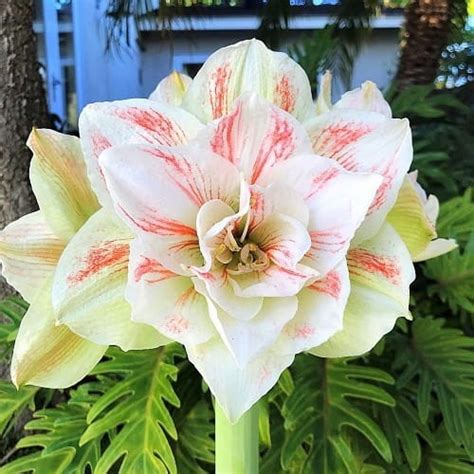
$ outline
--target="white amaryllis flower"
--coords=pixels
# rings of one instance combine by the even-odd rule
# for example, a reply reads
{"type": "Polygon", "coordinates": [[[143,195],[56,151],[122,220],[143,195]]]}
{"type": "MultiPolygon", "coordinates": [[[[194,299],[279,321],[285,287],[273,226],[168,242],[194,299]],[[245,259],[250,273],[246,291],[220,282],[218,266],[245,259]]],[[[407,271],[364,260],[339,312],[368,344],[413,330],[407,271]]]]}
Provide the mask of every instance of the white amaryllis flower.
{"type": "Polygon", "coordinates": [[[152,325],[165,336],[183,343],[190,357],[230,417],[235,420],[274,384],[296,353],[306,350],[329,356],[360,354],[370,349],[393,325],[397,316],[408,316],[408,287],[414,275],[409,253],[399,236],[385,220],[411,162],[410,130],[407,121],[391,119],[380,113],[337,105],[325,114],[315,117],[307,78],[298,66],[281,53],[271,53],[260,42],[250,41],[227,48],[212,55],[187,90],[180,108],[169,107],[181,101],[173,98],[173,82],[163,83],[169,103],[122,102],[90,106],[81,117],[81,133],[92,180],[101,190],[102,202],[109,207],[111,196],[117,210],[136,237],[131,247],[127,296],[134,320],[152,325]],[[161,146],[155,141],[180,112],[183,120],[179,127],[168,127],[170,141],[183,136],[183,146],[161,146]],[[113,145],[122,139],[124,129],[138,143],[104,149],[94,144],[107,143],[113,145]],[[184,119],[187,109],[208,126],[198,125],[193,114],[184,119]]]}
{"type": "Polygon", "coordinates": [[[406,120],[392,119],[390,109],[377,89],[369,82],[331,105],[328,77],[316,106],[312,102],[309,81],[301,68],[284,54],[271,52],[254,39],[218,51],[208,59],[194,80],[175,73],[160,83],[151,98],[92,104],[80,116],[80,134],[90,185],[81,173],[55,172],[68,166],[59,152],[50,156],[52,179],[47,173],[38,177],[36,188],[52,198],[48,204],[37,193],[48,231],[43,235],[37,226],[24,227],[20,219],[0,235],[0,256],[11,282],[31,301],[30,314],[47,313],[47,324],[26,315],[15,348],[14,376],[17,382],[60,387],[72,384],[87,372],[110,343],[126,349],[158,346],[172,340],[181,342],[230,419],[235,420],[272,387],[297,353],[304,351],[331,357],[361,354],[371,349],[401,315],[408,318],[409,285],[414,276],[411,254],[418,259],[421,243],[413,251],[403,214],[397,210],[404,197],[400,191],[412,159],[410,128],[406,120]],[[93,189],[103,207],[91,216],[98,203],[70,226],[81,201],[76,192],[72,206],[61,207],[57,186],[67,198],[67,189],[93,189]],[[75,348],[80,340],[99,348],[86,363],[75,348]],[[78,337],[74,340],[54,338],[58,329],[78,337]],[[22,245],[15,245],[16,227],[25,235],[22,245]],[[29,241],[37,239],[42,245],[28,246],[29,241]],[[65,210],[56,216],[54,204],[65,210]],[[47,272],[38,271],[47,259],[47,272]],[[45,341],[41,351],[36,352],[41,338],[45,341]],[[80,367],[70,374],[75,359],[80,367]],[[41,327],[41,337],[30,338],[41,327]],[[27,263],[33,270],[27,277],[27,263]],[[60,356],[51,357],[61,347],[60,356]],[[41,246],[41,256],[34,253],[41,246]]]}

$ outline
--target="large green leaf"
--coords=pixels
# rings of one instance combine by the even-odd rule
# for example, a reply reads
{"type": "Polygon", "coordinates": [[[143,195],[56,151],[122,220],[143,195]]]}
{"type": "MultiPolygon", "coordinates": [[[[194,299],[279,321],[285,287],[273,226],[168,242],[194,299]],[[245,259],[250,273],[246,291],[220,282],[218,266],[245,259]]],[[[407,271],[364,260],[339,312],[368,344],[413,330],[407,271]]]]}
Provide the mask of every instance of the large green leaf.
{"type": "Polygon", "coordinates": [[[172,415],[178,435],[178,439],[173,446],[177,464],[177,469],[180,474],[204,474],[213,469],[214,461],[214,416],[209,395],[204,393],[202,389],[202,378],[193,366],[187,360],[183,360],[179,365],[178,381],[175,385],[175,390],[180,402],[180,407],[173,410],[172,415]]]}
{"type": "Polygon", "coordinates": [[[393,465],[389,471],[398,473],[405,472],[413,472],[417,470],[421,463],[423,448],[423,440],[428,443],[432,444],[432,435],[429,429],[420,419],[419,414],[411,402],[411,392],[407,390],[406,391],[393,389],[390,392],[396,401],[396,405],[392,407],[380,405],[377,409],[378,417],[390,444],[393,457],[393,465]]]}
{"type": "Polygon", "coordinates": [[[404,349],[399,351],[395,363],[395,367],[404,369],[397,381],[397,387],[402,388],[416,378],[417,382],[417,403],[420,420],[425,424],[433,407],[432,396],[435,395],[448,433],[454,442],[459,445],[463,445],[470,456],[474,458],[474,339],[467,337],[458,329],[444,327],[444,319],[422,318],[417,318],[412,325],[412,337],[399,335],[397,346],[404,349]]]}
{"type": "Polygon", "coordinates": [[[40,456],[35,453],[19,458],[4,466],[0,467],[0,474],[24,474],[28,473],[41,474],[67,474],[67,468],[70,464],[75,454],[74,448],[65,448],[60,450],[40,456]]]}
{"type": "Polygon", "coordinates": [[[0,380],[0,436],[3,436],[12,426],[17,418],[27,407],[33,407],[35,395],[39,388],[34,387],[23,387],[19,390],[16,389],[11,382],[0,380]]]}
{"type": "Polygon", "coordinates": [[[432,447],[426,450],[423,460],[423,464],[417,472],[417,474],[472,474],[474,471],[474,465],[467,457],[465,451],[454,444],[442,425],[436,432],[434,441],[432,447]]]}
{"type": "Polygon", "coordinates": [[[33,432],[21,438],[15,448],[21,450],[26,449],[26,454],[4,466],[5,472],[28,472],[33,469],[40,474],[48,472],[60,472],[66,474],[86,474],[93,472],[100,456],[102,438],[98,437],[92,442],[80,448],[79,441],[81,436],[87,428],[87,414],[92,404],[98,397],[100,393],[106,391],[110,386],[110,382],[104,379],[99,382],[84,383],[76,390],[71,391],[67,400],[54,407],[40,410],[35,412],[32,420],[27,423],[24,428],[28,432],[33,432]],[[58,470],[51,471],[47,470],[47,466],[54,466],[58,464],[58,470]],[[32,453],[33,448],[39,448],[32,453]]]}
{"type": "Polygon", "coordinates": [[[176,380],[178,370],[173,361],[177,351],[177,346],[173,345],[152,350],[123,352],[115,348],[108,352],[108,360],[101,363],[92,372],[97,375],[119,374],[119,378],[111,389],[107,390],[94,404],[89,412],[87,419],[89,425],[81,439],[81,446],[112,431],[115,433],[95,468],[94,474],[106,474],[113,468],[122,474],[151,472],[162,473],[176,473],[176,462],[167,436],[177,439],[177,432],[167,404],[178,407],[180,402],[173,389],[172,382],[176,380]]]}
{"type": "Polygon", "coordinates": [[[439,235],[448,238],[455,238],[461,246],[465,246],[474,230],[474,188],[468,188],[462,196],[455,197],[440,205],[440,212],[436,227],[439,235]]]}
{"type": "Polygon", "coordinates": [[[292,370],[296,387],[283,405],[283,413],[287,435],[282,451],[282,464],[284,468],[290,466],[293,458],[303,445],[308,451],[308,455],[301,469],[303,473],[338,474],[361,472],[361,463],[352,449],[346,433],[348,428],[352,436],[364,437],[370,444],[388,463],[392,460],[389,443],[381,428],[357,402],[364,401],[393,406],[395,401],[379,384],[393,384],[393,378],[384,371],[343,360],[326,360],[303,354],[297,358],[292,370]]]}

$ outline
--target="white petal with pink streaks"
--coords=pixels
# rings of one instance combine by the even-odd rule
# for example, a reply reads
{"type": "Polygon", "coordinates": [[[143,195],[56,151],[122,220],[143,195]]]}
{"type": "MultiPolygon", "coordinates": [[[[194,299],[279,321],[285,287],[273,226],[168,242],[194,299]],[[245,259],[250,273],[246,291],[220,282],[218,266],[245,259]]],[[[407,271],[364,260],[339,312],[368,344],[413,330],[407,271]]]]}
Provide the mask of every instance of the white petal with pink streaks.
{"type": "Polygon", "coordinates": [[[276,166],[271,176],[272,180],[292,187],[300,193],[309,209],[309,220],[308,229],[311,240],[311,247],[302,262],[318,271],[321,276],[325,274],[337,265],[345,255],[356,231],[365,217],[382,179],[379,175],[367,173],[350,173],[345,170],[333,160],[313,155],[303,155],[276,166]]]}
{"type": "Polygon", "coordinates": [[[89,178],[93,188],[103,206],[112,206],[105,183],[104,177],[97,161],[101,153],[112,146],[130,143],[135,143],[174,146],[186,143],[202,128],[202,124],[192,115],[181,109],[167,104],[144,99],[131,99],[122,101],[95,103],[87,105],[82,112],[79,119],[79,130],[89,178]]]}

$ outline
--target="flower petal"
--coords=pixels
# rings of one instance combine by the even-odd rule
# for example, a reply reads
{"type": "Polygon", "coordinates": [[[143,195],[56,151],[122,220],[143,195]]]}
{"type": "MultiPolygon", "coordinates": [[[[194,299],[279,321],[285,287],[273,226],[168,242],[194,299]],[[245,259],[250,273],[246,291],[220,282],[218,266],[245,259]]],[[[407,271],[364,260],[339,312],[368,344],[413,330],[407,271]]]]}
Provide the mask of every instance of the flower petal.
{"type": "Polygon", "coordinates": [[[342,331],[338,332],[325,343],[311,350],[313,354],[323,357],[340,357],[360,355],[372,349],[375,345],[387,332],[391,331],[398,317],[412,318],[408,309],[409,301],[409,285],[414,280],[415,274],[410,255],[405,245],[393,228],[388,224],[384,224],[379,233],[370,240],[366,241],[349,251],[348,258],[351,291],[344,316],[342,331]]]}
{"type": "Polygon", "coordinates": [[[360,242],[376,234],[380,228],[387,214],[395,202],[398,194],[399,189],[412,161],[412,148],[410,127],[407,120],[388,119],[379,113],[340,109],[320,116],[307,124],[307,130],[312,140],[314,152],[338,161],[343,167],[350,171],[376,173],[382,175],[384,179],[369,209],[369,214],[357,234],[356,239],[360,242]]]}
{"type": "Polygon", "coordinates": [[[102,209],[92,216],[68,244],[58,264],[53,286],[52,301],[58,322],[65,324],[77,334],[98,344],[111,345],[119,345],[123,350],[153,348],[170,342],[150,326],[132,322],[130,305],[125,301],[125,289],[127,281],[129,250],[129,244],[132,238],[126,227],[106,209],[102,209]]]}
{"type": "Polygon", "coordinates": [[[132,316],[133,320],[151,325],[166,336],[183,344],[197,344],[205,342],[214,335],[215,331],[209,318],[209,311],[205,298],[194,290],[192,279],[176,274],[163,266],[151,249],[137,239],[131,242],[130,265],[130,271],[126,295],[132,307],[132,316]]]}
{"type": "Polygon", "coordinates": [[[279,267],[273,263],[270,267],[263,271],[233,275],[229,280],[233,288],[236,295],[244,298],[263,297],[286,297],[295,295],[307,284],[312,280],[319,276],[318,272],[307,266],[299,264],[293,269],[279,267]]]}
{"type": "Polygon", "coordinates": [[[305,119],[311,114],[313,106],[309,81],[303,69],[285,54],[271,51],[259,40],[246,40],[233,45],[220,49],[209,57],[194,79],[188,90],[183,102],[183,106],[206,123],[229,113],[234,101],[245,92],[254,92],[286,111],[292,114],[301,121],[305,119]]]}
{"type": "Polygon", "coordinates": [[[240,177],[237,169],[231,164],[212,154],[203,154],[201,150],[195,147],[175,148],[126,145],[107,150],[101,157],[100,162],[118,213],[130,227],[144,239],[151,239],[160,258],[161,263],[177,273],[183,273],[182,265],[199,266],[203,264],[195,228],[198,211],[206,202],[216,199],[222,200],[233,208],[238,205],[240,189],[240,177]]]}
{"type": "Polygon", "coordinates": [[[97,103],[86,106],[79,117],[79,129],[89,177],[94,190],[103,206],[110,206],[110,200],[103,176],[97,160],[101,153],[112,146],[131,143],[173,146],[187,143],[189,139],[195,136],[202,126],[196,118],[182,109],[164,103],[141,99],[130,99],[121,101],[97,103]]]}
{"type": "Polygon", "coordinates": [[[352,109],[356,110],[376,112],[381,114],[388,118],[392,117],[391,109],[380,90],[377,88],[376,84],[370,81],[365,81],[360,88],[357,88],[343,94],[340,100],[334,105],[334,109],[352,109]]]}
{"type": "Polygon", "coordinates": [[[343,316],[350,290],[350,285],[347,265],[345,258],[336,268],[332,270],[323,278],[316,281],[304,289],[297,295],[298,301],[298,309],[296,315],[285,327],[278,341],[278,345],[282,353],[293,354],[308,350],[323,343],[343,327],[343,316]]]}
{"type": "Polygon", "coordinates": [[[19,291],[25,300],[30,302],[49,276],[54,273],[57,264],[66,243],[57,238],[48,225],[41,211],[37,211],[24,216],[8,225],[0,234],[0,261],[2,265],[2,273],[9,284],[19,291]]]}
{"type": "Polygon", "coordinates": [[[311,248],[311,239],[305,227],[298,220],[283,214],[274,214],[269,216],[255,227],[249,234],[250,241],[256,243],[262,251],[266,253],[270,260],[279,266],[288,269],[295,269],[297,265],[306,253],[311,248]]]}
{"type": "Polygon", "coordinates": [[[311,240],[311,247],[305,258],[303,263],[317,270],[321,276],[333,268],[342,260],[357,229],[363,220],[381,182],[382,178],[374,174],[364,173],[350,173],[345,170],[333,160],[313,155],[301,155],[276,166],[270,178],[278,183],[284,183],[296,190],[304,199],[309,209],[309,220],[308,229],[311,240]]]}
{"type": "Polygon", "coordinates": [[[331,110],[332,106],[332,92],[331,87],[332,79],[332,75],[330,71],[326,71],[322,77],[320,82],[321,84],[320,90],[316,100],[316,114],[320,115],[327,112],[331,110]]]}
{"type": "Polygon", "coordinates": [[[436,257],[452,250],[457,247],[456,241],[452,239],[441,239],[433,240],[437,236],[435,225],[439,209],[438,201],[435,196],[431,195],[427,197],[425,192],[416,181],[416,171],[407,175],[400,189],[397,200],[387,217],[387,221],[394,227],[408,248],[412,257],[413,261],[421,261],[436,257]]]}
{"type": "Polygon", "coordinates": [[[232,354],[225,345],[217,336],[205,344],[194,346],[186,346],[188,357],[200,373],[229,419],[233,423],[274,386],[282,372],[292,363],[294,355],[282,355],[270,349],[259,355],[244,367],[239,367],[232,354]]]}
{"type": "Polygon", "coordinates": [[[213,305],[212,300],[208,299],[211,317],[217,330],[225,344],[234,357],[236,362],[239,367],[244,367],[259,355],[270,347],[277,339],[283,327],[295,315],[298,305],[298,300],[295,296],[284,298],[266,298],[260,311],[251,321],[242,321],[227,314],[219,308],[213,305]]]}
{"type": "Polygon", "coordinates": [[[33,156],[30,167],[30,179],[32,187],[43,215],[51,228],[58,237],[66,241],[72,237],[92,214],[98,210],[99,205],[87,177],[86,168],[78,137],[71,136],[45,129],[33,129],[29,137],[27,144],[33,152],[33,156]]]}
{"type": "Polygon", "coordinates": [[[159,83],[149,97],[150,100],[166,103],[175,106],[180,106],[184,96],[192,81],[192,80],[189,76],[174,71],[161,81],[159,83]]]}
{"type": "Polygon", "coordinates": [[[303,226],[307,227],[309,220],[309,210],[302,196],[294,189],[282,184],[272,183],[265,187],[254,185],[250,187],[250,214],[249,233],[266,218],[276,213],[284,214],[298,220],[303,226]]]}
{"type": "Polygon", "coordinates": [[[428,217],[425,211],[424,203],[410,179],[406,177],[399,192],[397,200],[387,217],[387,221],[391,224],[398,233],[408,248],[413,259],[422,252],[437,235],[434,224],[428,217]]]}
{"type": "Polygon", "coordinates": [[[246,183],[242,179],[241,184],[239,209],[236,213],[231,206],[220,200],[212,200],[207,202],[199,209],[196,221],[197,233],[199,240],[199,245],[205,264],[199,269],[199,273],[204,273],[210,271],[214,258],[216,250],[220,244],[224,243],[228,228],[238,224],[239,219],[246,215],[249,211],[250,199],[250,192],[246,183]]]}
{"type": "Polygon", "coordinates": [[[206,272],[202,272],[197,269],[194,270],[196,277],[193,281],[197,291],[205,296],[209,296],[215,304],[232,317],[239,320],[248,321],[255,317],[261,309],[263,304],[264,298],[259,295],[251,297],[243,297],[235,292],[233,280],[229,276],[224,267],[222,267],[206,272]]]}
{"type": "Polygon", "coordinates": [[[459,247],[455,239],[447,239],[439,238],[430,242],[426,248],[415,257],[414,261],[417,262],[424,261],[430,259],[443,255],[450,252],[459,247]]]}
{"type": "Polygon", "coordinates": [[[277,163],[284,161],[297,153],[311,153],[311,144],[304,128],[295,118],[255,94],[246,94],[237,100],[229,115],[210,125],[197,137],[203,148],[209,148],[215,153],[232,163],[242,171],[248,184],[258,183],[262,176],[277,163]]]}
{"type": "Polygon", "coordinates": [[[108,347],[94,344],[80,337],[71,331],[67,326],[57,325],[51,303],[51,282],[49,278],[35,297],[22,321],[16,338],[12,360],[11,373],[13,382],[17,387],[28,384],[51,388],[65,388],[75,384],[88,374],[99,361],[108,347]]]}

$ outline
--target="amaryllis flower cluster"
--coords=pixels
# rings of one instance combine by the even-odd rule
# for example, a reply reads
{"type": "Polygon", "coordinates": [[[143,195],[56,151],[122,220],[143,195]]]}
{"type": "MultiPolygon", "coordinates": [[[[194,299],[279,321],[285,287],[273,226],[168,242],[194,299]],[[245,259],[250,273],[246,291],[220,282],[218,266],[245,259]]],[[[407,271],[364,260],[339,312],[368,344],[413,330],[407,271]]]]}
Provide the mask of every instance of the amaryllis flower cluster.
{"type": "Polygon", "coordinates": [[[150,348],[176,341],[184,345],[188,355],[231,420],[236,420],[272,387],[297,354],[305,350],[322,357],[356,356],[370,350],[401,316],[409,319],[409,286],[415,276],[412,260],[427,259],[453,249],[455,242],[436,239],[437,199],[424,195],[413,174],[407,175],[413,157],[409,121],[392,118],[390,108],[372,82],[346,94],[334,106],[330,100],[330,75],[325,76],[318,100],[313,104],[309,82],[303,70],[285,54],[272,52],[255,39],[219,50],[209,58],[193,80],[176,72],[162,81],[150,98],[91,104],[80,114],[80,140],[47,130],[33,130],[29,144],[34,153],[30,178],[41,210],[8,225],[0,236],[0,251],[5,276],[31,304],[18,333],[12,364],[12,378],[17,385],[27,383],[52,387],[70,386],[87,374],[111,344],[126,350],[150,348]]]}

